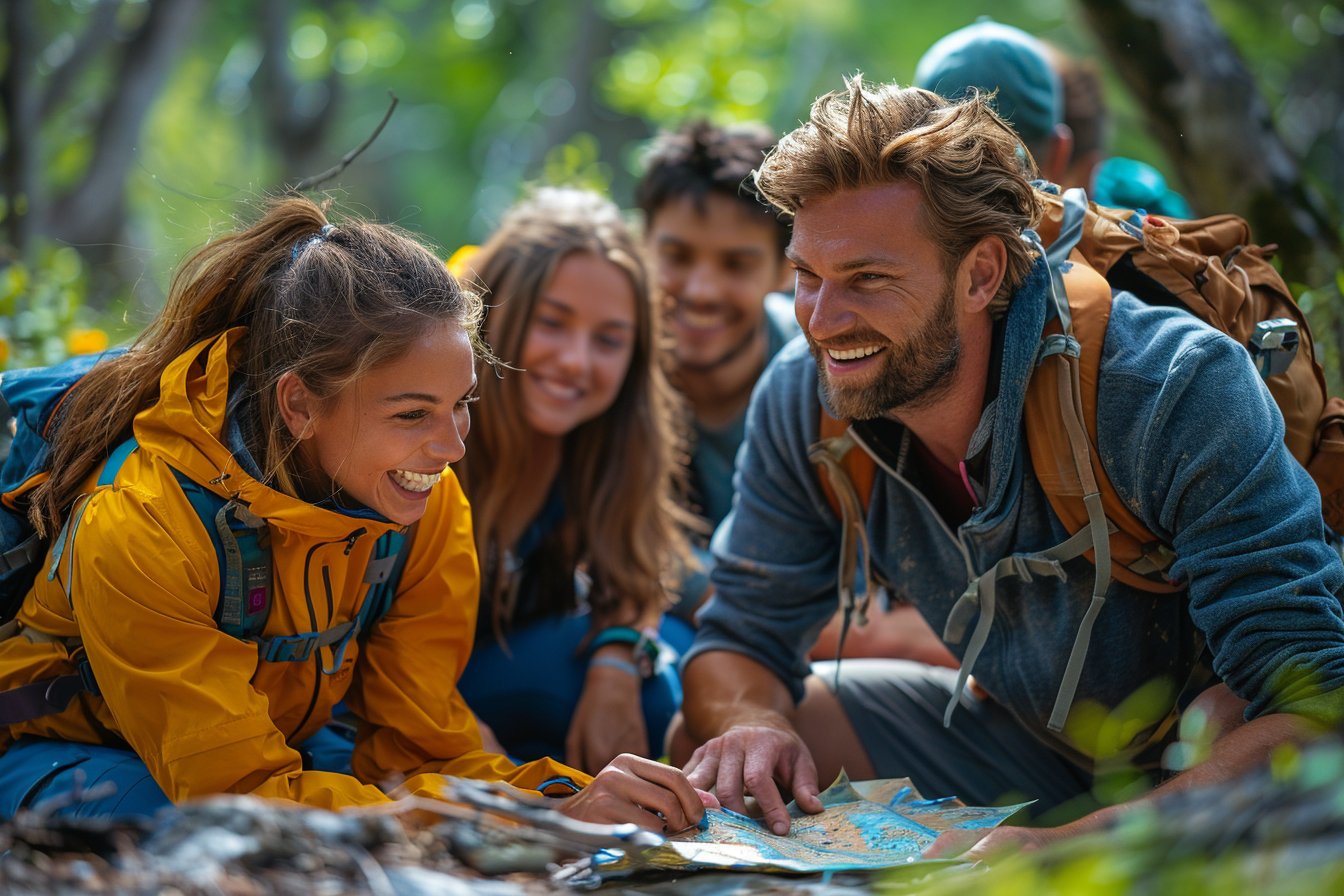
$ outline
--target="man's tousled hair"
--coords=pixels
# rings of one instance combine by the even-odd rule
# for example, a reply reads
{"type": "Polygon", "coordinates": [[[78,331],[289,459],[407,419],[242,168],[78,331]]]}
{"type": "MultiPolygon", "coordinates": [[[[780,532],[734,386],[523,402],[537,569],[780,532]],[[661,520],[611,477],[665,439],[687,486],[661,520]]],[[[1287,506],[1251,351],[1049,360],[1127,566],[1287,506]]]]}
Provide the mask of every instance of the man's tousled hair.
{"type": "Polygon", "coordinates": [[[1008,251],[1007,274],[988,310],[995,316],[1001,315],[1033,263],[1032,253],[1019,234],[1039,221],[1042,209],[1018,155],[1019,138],[995,113],[985,95],[977,93],[955,103],[923,89],[892,84],[869,87],[859,74],[846,80],[846,90],[830,92],[814,101],[808,121],[779,140],[755,174],[757,189],[768,201],[792,215],[812,197],[897,182],[913,183],[922,193],[925,208],[919,227],[943,251],[949,273],[984,236],[999,236],[1008,251]]]}

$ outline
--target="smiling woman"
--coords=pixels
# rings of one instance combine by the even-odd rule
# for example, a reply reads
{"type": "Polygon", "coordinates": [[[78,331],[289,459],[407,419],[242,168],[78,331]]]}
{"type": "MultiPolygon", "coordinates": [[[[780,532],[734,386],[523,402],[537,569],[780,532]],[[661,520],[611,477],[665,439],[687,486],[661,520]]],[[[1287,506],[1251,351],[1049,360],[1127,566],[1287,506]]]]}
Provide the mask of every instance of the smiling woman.
{"type": "Polygon", "coordinates": [[[679,772],[636,757],[623,757],[592,779],[549,759],[520,766],[483,748],[475,720],[455,686],[470,644],[479,580],[467,498],[447,464],[462,459],[479,359],[492,360],[478,337],[482,300],[461,287],[432,252],[390,227],[349,219],[333,225],[313,202],[293,197],[273,203],[254,226],[213,241],[185,261],[161,315],[129,350],[98,364],[65,396],[53,437],[52,477],[36,490],[32,521],[46,535],[58,532],[43,568],[13,624],[0,628],[0,755],[0,819],[52,797],[71,815],[149,815],[171,802],[217,793],[248,793],[332,809],[387,802],[386,781],[408,795],[438,796],[447,776],[472,777],[563,795],[559,811],[586,821],[681,827],[700,819],[702,799],[679,772]],[[347,706],[358,732],[355,744],[332,750],[327,726],[337,705],[347,706]]]}
{"type": "Polygon", "coordinates": [[[294,371],[284,373],[277,384],[281,417],[297,441],[307,472],[305,487],[311,493],[341,494],[401,525],[412,525],[425,511],[430,489],[439,482],[446,465],[463,457],[464,441],[470,426],[469,402],[474,401],[475,375],[470,339],[461,326],[449,321],[438,323],[416,338],[401,356],[375,368],[324,403],[313,396],[294,371]]]}
{"type": "Polygon", "coordinates": [[[488,293],[490,307],[483,333],[511,369],[481,373],[482,410],[465,460],[456,466],[472,503],[478,549],[483,568],[482,607],[475,651],[460,684],[465,697],[510,755],[566,757],[576,768],[597,769],[621,752],[658,756],[664,731],[680,700],[679,683],[657,631],[667,598],[664,574],[687,549],[678,526],[686,517],[673,501],[676,465],[675,402],[657,359],[659,325],[640,252],[613,203],[588,191],[548,187],[510,211],[492,238],[465,263],[488,293]]]}

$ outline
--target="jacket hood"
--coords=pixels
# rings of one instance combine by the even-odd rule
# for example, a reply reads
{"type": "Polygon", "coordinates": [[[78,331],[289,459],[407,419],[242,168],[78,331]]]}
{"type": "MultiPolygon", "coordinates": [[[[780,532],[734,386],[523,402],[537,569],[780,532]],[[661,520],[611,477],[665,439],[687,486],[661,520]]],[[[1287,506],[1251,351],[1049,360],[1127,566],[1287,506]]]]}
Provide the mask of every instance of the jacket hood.
{"type": "Polygon", "coordinates": [[[1047,293],[1049,288],[1050,274],[1044,259],[1037,257],[1022,284],[1012,298],[1008,306],[998,391],[997,424],[1010,431],[1018,426],[1022,416],[1027,386],[1036,366],[1047,316],[1047,293]]]}
{"type": "Polygon", "coordinates": [[[231,373],[243,350],[247,327],[238,327],[196,344],[170,363],[161,376],[158,401],[135,416],[134,433],[141,449],[161,458],[171,467],[224,498],[235,499],[269,522],[304,535],[339,539],[362,527],[376,534],[400,527],[368,509],[337,510],[319,506],[275,490],[250,474],[229,448],[225,437],[231,373]]]}

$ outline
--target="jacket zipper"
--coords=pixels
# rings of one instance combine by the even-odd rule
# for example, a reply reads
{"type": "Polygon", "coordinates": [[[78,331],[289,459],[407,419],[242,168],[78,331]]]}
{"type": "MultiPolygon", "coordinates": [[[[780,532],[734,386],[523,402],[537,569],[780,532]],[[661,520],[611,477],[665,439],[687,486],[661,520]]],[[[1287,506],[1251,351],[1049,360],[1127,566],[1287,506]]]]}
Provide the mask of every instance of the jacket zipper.
{"type": "MultiPolygon", "coordinates": [[[[305,557],[303,577],[304,596],[307,605],[310,623],[314,632],[318,630],[315,607],[310,587],[310,567],[314,555],[320,548],[336,544],[346,544],[342,555],[348,558],[356,542],[367,530],[361,527],[339,541],[319,543],[310,548],[305,557]]],[[[292,739],[302,730],[311,717],[319,697],[323,681],[321,650],[316,648],[311,657],[314,667],[314,683],[309,703],[300,721],[290,733],[286,740],[292,739]]],[[[322,569],[322,574],[327,607],[327,623],[330,624],[334,615],[334,596],[331,584],[329,567],[324,565],[322,569]]]]}

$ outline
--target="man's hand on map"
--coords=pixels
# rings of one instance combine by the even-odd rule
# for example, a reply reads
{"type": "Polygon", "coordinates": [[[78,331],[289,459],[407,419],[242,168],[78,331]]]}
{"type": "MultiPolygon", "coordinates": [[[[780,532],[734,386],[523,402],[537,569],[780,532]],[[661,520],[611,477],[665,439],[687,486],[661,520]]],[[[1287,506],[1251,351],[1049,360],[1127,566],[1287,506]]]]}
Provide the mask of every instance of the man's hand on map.
{"type": "Polygon", "coordinates": [[[671,766],[630,754],[621,754],[601,770],[587,787],[560,802],[557,808],[563,814],[578,820],[602,824],[633,823],[643,828],[661,833],[681,831],[699,824],[706,808],[718,808],[720,802],[714,795],[697,789],[690,784],[683,772],[671,766]]]}
{"type": "Polygon", "coordinates": [[[694,752],[685,768],[688,779],[696,788],[713,789],[723,805],[739,813],[746,813],[745,797],[748,793],[755,798],[771,831],[780,836],[786,835],[790,827],[790,818],[779,786],[786,787],[800,808],[809,813],[819,813],[823,808],[818,796],[817,772],[811,755],[799,736],[791,728],[766,725],[734,726],[724,734],[705,743],[694,752]]]}

